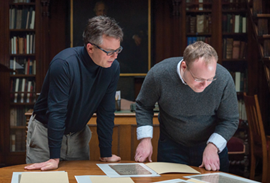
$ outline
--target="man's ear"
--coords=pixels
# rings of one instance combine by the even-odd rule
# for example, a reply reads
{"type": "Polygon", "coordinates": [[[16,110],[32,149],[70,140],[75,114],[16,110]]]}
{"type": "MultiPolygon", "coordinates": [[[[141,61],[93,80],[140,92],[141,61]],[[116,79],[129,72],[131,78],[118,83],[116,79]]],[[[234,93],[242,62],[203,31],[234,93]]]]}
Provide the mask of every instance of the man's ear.
{"type": "Polygon", "coordinates": [[[185,61],[183,60],[181,63],[180,67],[184,68],[182,69],[187,69],[187,65],[185,61]]]}
{"type": "Polygon", "coordinates": [[[93,51],[93,47],[94,47],[91,43],[87,43],[86,48],[89,53],[92,53],[93,51]]]}

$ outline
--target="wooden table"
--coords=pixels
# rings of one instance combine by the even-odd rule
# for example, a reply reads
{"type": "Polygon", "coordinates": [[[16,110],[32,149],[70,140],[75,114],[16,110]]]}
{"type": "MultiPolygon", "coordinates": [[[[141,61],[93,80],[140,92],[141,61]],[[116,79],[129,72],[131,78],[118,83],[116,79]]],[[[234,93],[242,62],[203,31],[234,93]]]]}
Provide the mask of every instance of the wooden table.
{"type": "MultiPolygon", "coordinates": [[[[95,164],[99,163],[103,163],[99,161],[62,161],[64,162],[60,162],[59,168],[53,171],[66,171],[68,174],[69,179],[69,183],[77,183],[76,178],[75,180],[75,175],[105,175],[103,171],[95,164]]],[[[136,183],[146,183],[159,181],[173,179],[178,178],[187,180],[182,176],[192,175],[190,174],[163,174],[159,177],[133,177],[132,180],[136,183]]],[[[21,164],[23,165],[18,165],[1,168],[0,169],[0,183],[10,183],[11,181],[13,171],[14,172],[30,172],[24,169],[25,164],[21,164]]],[[[192,167],[201,173],[215,173],[210,171],[206,171],[204,168],[192,167]]],[[[121,163],[134,163],[134,161],[121,161],[121,163]]],[[[39,170],[34,170],[37,171],[39,170]]]]}

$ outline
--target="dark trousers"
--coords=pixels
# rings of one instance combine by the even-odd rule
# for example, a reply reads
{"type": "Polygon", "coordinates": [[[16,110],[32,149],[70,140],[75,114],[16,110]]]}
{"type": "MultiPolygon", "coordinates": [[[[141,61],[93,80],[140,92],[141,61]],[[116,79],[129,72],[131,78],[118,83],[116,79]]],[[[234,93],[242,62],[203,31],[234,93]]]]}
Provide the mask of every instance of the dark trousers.
{"type": "MultiPolygon", "coordinates": [[[[160,136],[158,144],[158,154],[157,161],[160,162],[168,162],[185,164],[191,166],[200,166],[202,163],[202,159],[204,150],[206,146],[206,142],[195,146],[190,147],[186,147],[175,142],[170,139],[165,135],[161,133],[160,132],[160,136]]],[[[220,163],[220,171],[227,172],[229,171],[228,148],[227,150],[227,146],[222,152],[217,155],[219,155],[220,163]]]]}

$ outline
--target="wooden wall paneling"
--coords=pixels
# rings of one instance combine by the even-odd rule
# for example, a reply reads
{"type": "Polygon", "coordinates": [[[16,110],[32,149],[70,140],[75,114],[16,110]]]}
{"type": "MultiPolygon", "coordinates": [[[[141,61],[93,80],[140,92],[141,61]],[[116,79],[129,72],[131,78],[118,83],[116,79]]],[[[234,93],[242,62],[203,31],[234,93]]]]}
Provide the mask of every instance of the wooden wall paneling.
{"type": "Polygon", "coordinates": [[[211,42],[213,47],[216,51],[218,55],[219,59],[218,62],[221,63],[222,61],[222,12],[221,0],[218,1],[214,0],[212,6],[212,35],[211,42]]]}
{"type": "Polygon", "coordinates": [[[119,141],[120,137],[120,133],[119,128],[120,130],[120,125],[115,125],[113,129],[113,133],[112,140],[113,138],[112,143],[112,154],[118,155],[120,154],[119,149],[119,143],[120,145],[119,141]]]}
{"type": "Polygon", "coordinates": [[[42,11],[41,0],[36,0],[37,2],[35,8],[36,13],[35,22],[35,37],[36,35],[35,42],[35,46],[36,56],[35,54],[36,60],[36,93],[39,93],[41,90],[42,84],[43,82],[41,74],[42,75],[43,75],[42,72],[43,64],[44,60],[42,58],[42,54],[45,50],[46,51],[44,46],[46,43],[47,42],[43,42],[42,35],[42,33],[46,30],[43,30],[47,28],[43,26],[42,22],[43,16],[41,15],[42,11]]]}
{"type": "Polygon", "coordinates": [[[1,1],[0,8],[1,6],[0,10],[1,14],[0,12],[1,17],[0,24],[1,25],[0,32],[0,52],[1,60],[0,58],[0,63],[1,63],[9,68],[9,49],[10,49],[7,43],[9,43],[9,6],[9,2],[7,1],[1,1]]]}
{"type": "Polygon", "coordinates": [[[9,113],[5,104],[7,103],[7,98],[3,96],[6,96],[6,89],[3,89],[7,86],[8,82],[7,83],[8,79],[7,74],[10,74],[8,73],[0,72],[0,109],[1,113],[0,118],[0,167],[4,165],[5,155],[6,151],[5,146],[6,143],[5,138],[6,131],[5,129],[6,125],[6,121],[9,120],[5,117],[8,115],[2,115],[9,113]]]}
{"type": "MultiPolygon", "coordinates": [[[[90,124],[88,125],[92,133],[92,136],[89,144],[90,150],[90,160],[94,161],[98,161],[100,156],[99,142],[97,132],[97,125],[90,124]]],[[[118,155],[119,153],[119,146],[118,148],[119,142],[119,125],[115,125],[114,129],[113,130],[113,134],[112,149],[112,153],[118,155]]]]}
{"type": "MultiPolygon", "coordinates": [[[[257,74],[259,70],[258,71],[259,57],[259,52],[257,44],[256,46],[248,46],[247,48],[248,66],[254,69],[250,69],[248,73],[248,94],[251,95],[257,94],[258,90],[258,85],[259,79],[257,74]]],[[[256,38],[251,34],[248,34],[248,45],[252,45],[256,42],[256,38]]],[[[247,25],[248,26],[248,30],[252,30],[252,26],[250,20],[247,25]]]]}
{"type": "Polygon", "coordinates": [[[38,94],[41,90],[42,84],[46,74],[48,68],[49,52],[50,45],[49,38],[49,19],[50,13],[49,8],[50,4],[50,0],[40,0],[40,5],[36,6],[37,16],[38,21],[36,21],[36,37],[37,35],[36,42],[36,48],[38,47],[36,54],[39,58],[39,60],[37,66],[37,73],[36,84],[37,82],[36,91],[38,94]]]}
{"type": "Polygon", "coordinates": [[[173,17],[172,12],[172,2],[170,1],[161,1],[155,0],[153,3],[153,8],[155,11],[153,14],[154,18],[154,22],[155,42],[155,51],[154,49],[155,61],[153,62],[157,63],[167,58],[181,55],[180,50],[180,38],[181,32],[179,27],[180,25],[180,18],[178,17],[173,17]]]}
{"type": "MultiPolygon", "coordinates": [[[[4,134],[3,136],[4,130],[4,115],[0,115],[0,167],[4,166],[3,165],[4,153],[4,134]]],[[[1,112],[4,108],[3,104],[2,103],[2,98],[3,94],[2,93],[4,85],[3,87],[2,83],[3,73],[2,74],[0,70],[0,73],[0,106],[0,110],[1,112]]],[[[3,1],[1,1],[0,4],[0,17],[5,17],[4,16],[4,8],[3,1]]],[[[0,44],[0,58],[2,58],[4,54],[3,51],[4,44],[0,44]]],[[[0,42],[3,43],[3,38],[4,28],[0,29],[0,42]]],[[[4,22],[3,18],[1,18],[0,21],[0,27],[4,27],[4,22]]],[[[1,65],[3,61],[2,59],[1,59],[0,60],[1,65]]]]}
{"type": "Polygon", "coordinates": [[[164,5],[165,1],[153,1],[153,9],[157,10],[154,13],[153,11],[153,16],[152,20],[154,21],[154,30],[151,32],[155,32],[154,36],[155,36],[154,40],[155,42],[153,55],[155,55],[155,58],[154,63],[157,63],[164,59],[164,55],[163,50],[164,40],[162,39],[164,34],[164,16],[165,18],[164,11],[164,5]]]}
{"type": "Polygon", "coordinates": [[[135,157],[136,149],[140,141],[138,140],[137,139],[137,130],[136,132],[137,128],[137,125],[131,125],[131,151],[130,158],[131,156],[132,160],[136,160],[134,159],[135,157]]]}
{"type": "Polygon", "coordinates": [[[48,60],[45,60],[44,68],[47,72],[49,64],[55,55],[57,54],[65,48],[67,29],[69,29],[69,27],[67,27],[67,23],[69,19],[68,10],[69,6],[68,5],[70,1],[68,0],[59,0],[55,1],[51,1],[50,3],[49,26],[48,39],[49,43],[49,47],[48,54],[49,52],[48,60]]]}
{"type": "MultiPolygon", "coordinates": [[[[0,112],[1,110],[0,119],[0,166],[4,165],[9,146],[9,139],[5,139],[7,138],[9,134],[8,130],[4,130],[9,128],[9,122],[8,124],[9,116],[9,83],[9,72],[1,72],[0,75],[0,112]]],[[[0,56],[0,63],[9,68],[9,49],[10,49],[8,45],[9,41],[9,1],[1,1],[0,4],[0,18],[1,16],[0,23],[0,56]]]]}
{"type": "Polygon", "coordinates": [[[152,140],[153,150],[152,161],[157,161],[158,143],[159,138],[160,134],[160,132],[159,125],[155,124],[153,126],[153,136],[152,140]]]}
{"type": "Polygon", "coordinates": [[[172,45],[172,57],[178,56],[182,56],[181,47],[181,42],[182,42],[181,38],[181,34],[184,26],[181,18],[181,5],[184,3],[179,0],[173,0],[172,2],[172,6],[173,6],[171,11],[172,27],[172,41],[170,45],[172,45]]]}
{"type": "Polygon", "coordinates": [[[8,103],[9,105],[9,97],[5,97],[8,96],[9,96],[9,85],[10,87],[9,80],[9,72],[5,72],[0,74],[0,108],[1,112],[0,119],[0,156],[0,163],[6,161],[6,155],[8,154],[10,146],[9,141],[9,132],[9,123],[10,109],[8,103]],[[2,162],[1,160],[2,157],[2,162]]]}
{"type": "Polygon", "coordinates": [[[181,28],[180,33],[179,31],[181,43],[180,46],[180,56],[183,56],[183,53],[187,45],[187,37],[186,35],[187,29],[186,25],[187,27],[186,20],[186,7],[185,3],[182,2],[181,7],[181,26],[182,24],[181,28]]]}
{"type": "Polygon", "coordinates": [[[131,150],[132,152],[131,144],[132,144],[131,140],[133,135],[132,133],[132,129],[131,125],[121,125],[119,131],[119,154],[118,154],[121,158],[123,160],[130,160],[135,159],[130,155],[132,154],[131,150]]]}
{"type": "Polygon", "coordinates": [[[36,52],[37,52],[36,56],[38,61],[37,68],[37,76],[36,80],[37,84],[36,91],[40,93],[44,79],[49,67],[49,64],[54,56],[59,52],[65,49],[65,41],[67,25],[68,17],[68,6],[69,0],[48,1],[50,0],[37,0],[41,1],[37,7],[36,5],[36,13],[41,16],[36,16],[36,52]]]}

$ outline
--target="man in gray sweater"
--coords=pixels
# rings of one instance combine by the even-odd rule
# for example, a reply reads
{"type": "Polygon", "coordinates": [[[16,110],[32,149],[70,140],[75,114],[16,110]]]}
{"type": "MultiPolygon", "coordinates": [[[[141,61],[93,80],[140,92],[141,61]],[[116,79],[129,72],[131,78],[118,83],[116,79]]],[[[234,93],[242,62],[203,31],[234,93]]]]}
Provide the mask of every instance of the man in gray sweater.
{"type": "Polygon", "coordinates": [[[158,161],[165,162],[172,162],[186,164],[192,166],[197,166],[204,167],[208,170],[219,171],[228,171],[229,165],[228,157],[227,142],[234,134],[238,126],[239,120],[237,97],[234,82],[229,72],[223,67],[217,63],[218,57],[216,51],[209,45],[200,41],[190,45],[185,49],[183,57],[178,57],[166,59],[152,67],[145,79],[136,101],[137,138],[140,142],[136,150],[135,157],[135,161],[144,162],[147,158],[150,162],[153,150],[151,140],[153,133],[153,109],[156,102],[158,102],[159,108],[160,136],[158,144],[158,161]]]}

